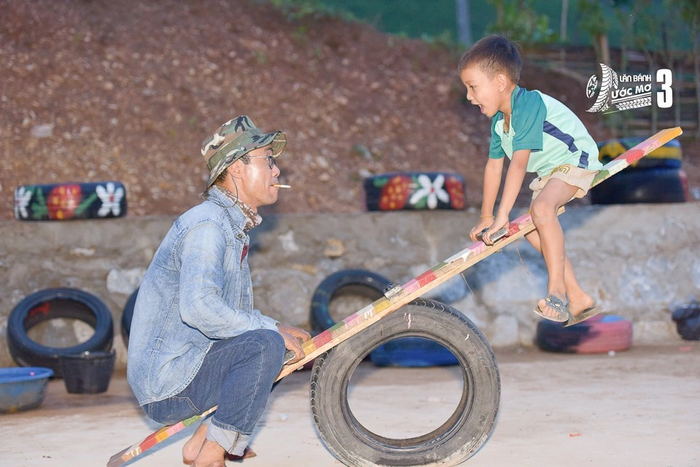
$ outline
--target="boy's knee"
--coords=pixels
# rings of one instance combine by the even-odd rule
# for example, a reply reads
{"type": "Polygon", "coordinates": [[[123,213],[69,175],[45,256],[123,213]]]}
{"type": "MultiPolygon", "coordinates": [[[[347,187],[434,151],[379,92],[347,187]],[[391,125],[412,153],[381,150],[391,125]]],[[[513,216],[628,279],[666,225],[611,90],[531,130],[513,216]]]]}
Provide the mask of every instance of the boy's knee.
{"type": "Polygon", "coordinates": [[[532,203],[530,212],[533,220],[533,223],[537,224],[541,222],[545,222],[550,220],[556,216],[557,207],[553,204],[541,201],[537,198],[532,203]]]}

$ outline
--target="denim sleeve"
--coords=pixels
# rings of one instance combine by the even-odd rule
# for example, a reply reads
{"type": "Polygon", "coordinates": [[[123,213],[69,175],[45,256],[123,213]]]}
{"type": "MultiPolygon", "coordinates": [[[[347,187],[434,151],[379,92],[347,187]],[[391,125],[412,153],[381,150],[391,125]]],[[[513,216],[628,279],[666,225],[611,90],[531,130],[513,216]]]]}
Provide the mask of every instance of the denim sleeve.
{"type": "MultiPolygon", "coordinates": [[[[226,278],[226,239],[223,231],[216,225],[209,223],[202,223],[190,231],[183,239],[179,248],[180,262],[180,314],[183,322],[197,329],[211,339],[221,339],[234,337],[250,330],[274,328],[274,320],[265,316],[230,307],[223,298],[223,291],[228,286],[224,282],[226,278]]],[[[239,287],[243,287],[242,280],[242,270],[237,264],[232,279],[237,281],[236,289],[240,293],[239,287]]],[[[242,246],[235,245],[233,253],[233,258],[241,258],[242,246]]]]}

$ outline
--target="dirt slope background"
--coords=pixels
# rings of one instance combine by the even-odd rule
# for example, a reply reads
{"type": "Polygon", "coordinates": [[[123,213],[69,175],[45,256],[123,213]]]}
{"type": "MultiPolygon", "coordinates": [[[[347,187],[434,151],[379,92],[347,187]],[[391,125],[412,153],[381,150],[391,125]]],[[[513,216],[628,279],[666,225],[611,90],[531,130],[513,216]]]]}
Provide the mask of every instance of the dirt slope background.
{"type": "MultiPolygon", "coordinates": [[[[329,18],[290,19],[267,3],[241,0],[191,2],[168,0],[154,2],[136,1],[0,0],[0,142],[0,221],[13,218],[13,188],[22,184],[115,180],[125,183],[130,215],[178,214],[197,203],[207,175],[199,150],[200,142],[223,122],[238,114],[248,114],[263,130],[282,129],[288,131],[289,146],[280,163],[283,182],[293,185],[267,213],[354,212],[363,210],[362,179],[367,175],[393,171],[457,171],[467,179],[467,205],[479,207],[481,195],[481,180],[489,136],[489,121],[464,100],[464,90],[454,71],[459,54],[423,42],[385,35],[366,25],[329,18]]],[[[521,85],[539,89],[567,103],[584,121],[597,141],[610,137],[597,116],[584,112],[588,105],[583,88],[572,79],[525,64],[521,85]]],[[[685,145],[685,165],[691,188],[699,186],[697,144],[685,145]]]]}

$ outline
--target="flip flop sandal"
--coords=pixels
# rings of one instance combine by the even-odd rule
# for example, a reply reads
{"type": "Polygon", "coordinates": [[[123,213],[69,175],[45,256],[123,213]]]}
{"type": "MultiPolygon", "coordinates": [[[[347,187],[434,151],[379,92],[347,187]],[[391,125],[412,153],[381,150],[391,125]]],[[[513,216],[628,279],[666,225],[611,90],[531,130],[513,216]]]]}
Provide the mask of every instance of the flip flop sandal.
{"type": "Polygon", "coordinates": [[[571,315],[571,317],[564,325],[564,327],[568,327],[584,321],[600,313],[600,310],[597,309],[595,305],[594,306],[587,308],[577,315],[571,315]]]}
{"type": "Polygon", "coordinates": [[[568,322],[573,318],[568,307],[568,303],[566,304],[559,298],[551,294],[547,294],[544,300],[545,300],[546,304],[552,308],[557,312],[557,316],[555,317],[545,315],[537,304],[532,311],[546,320],[558,322],[568,322]]]}

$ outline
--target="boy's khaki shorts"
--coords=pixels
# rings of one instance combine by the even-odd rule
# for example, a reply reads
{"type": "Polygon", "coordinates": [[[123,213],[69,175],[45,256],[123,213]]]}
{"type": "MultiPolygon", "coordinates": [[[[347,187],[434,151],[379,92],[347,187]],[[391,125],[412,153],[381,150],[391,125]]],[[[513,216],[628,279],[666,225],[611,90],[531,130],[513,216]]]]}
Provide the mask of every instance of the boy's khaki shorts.
{"type": "Polygon", "coordinates": [[[586,195],[594,178],[598,171],[583,169],[573,165],[566,164],[557,167],[547,176],[534,179],[529,186],[533,193],[532,200],[536,198],[550,179],[557,178],[570,185],[578,188],[577,193],[571,198],[581,198],[586,195]]]}

